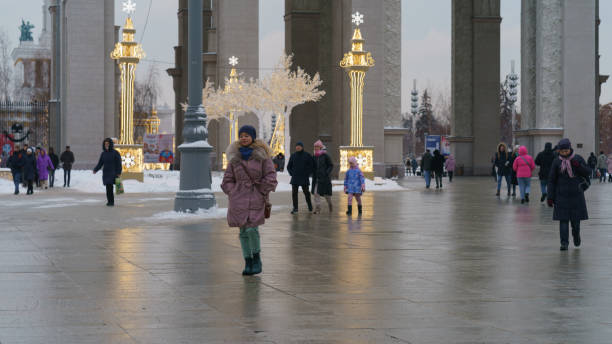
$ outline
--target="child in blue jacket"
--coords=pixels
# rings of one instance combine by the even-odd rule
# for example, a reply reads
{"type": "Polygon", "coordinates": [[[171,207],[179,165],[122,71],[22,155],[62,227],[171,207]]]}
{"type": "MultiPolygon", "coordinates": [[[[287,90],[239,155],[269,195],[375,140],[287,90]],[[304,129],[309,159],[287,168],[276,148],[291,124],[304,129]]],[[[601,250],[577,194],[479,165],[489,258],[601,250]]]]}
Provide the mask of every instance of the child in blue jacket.
{"type": "Polygon", "coordinates": [[[362,213],[362,207],[361,196],[364,191],[365,193],[365,180],[364,176],[362,172],[359,168],[357,161],[355,157],[351,157],[349,160],[350,169],[346,173],[344,183],[344,191],[348,196],[348,209],[346,213],[348,215],[352,215],[352,200],[354,196],[357,200],[358,206],[358,214],[361,215],[362,213]]]}

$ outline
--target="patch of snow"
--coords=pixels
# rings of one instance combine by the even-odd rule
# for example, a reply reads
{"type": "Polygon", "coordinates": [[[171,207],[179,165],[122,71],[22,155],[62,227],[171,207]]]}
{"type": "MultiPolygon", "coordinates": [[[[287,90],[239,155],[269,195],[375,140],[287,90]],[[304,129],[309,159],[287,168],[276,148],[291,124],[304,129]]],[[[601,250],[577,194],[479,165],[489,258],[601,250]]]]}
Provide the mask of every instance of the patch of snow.
{"type": "Polygon", "coordinates": [[[212,146],[208,143],[209,142],[204,140],[200,140],[198,141],[197,141],[189,143],[182,143],[184,144],[179,145],[178,149],[185,148],[212,148],[212,146]]]}

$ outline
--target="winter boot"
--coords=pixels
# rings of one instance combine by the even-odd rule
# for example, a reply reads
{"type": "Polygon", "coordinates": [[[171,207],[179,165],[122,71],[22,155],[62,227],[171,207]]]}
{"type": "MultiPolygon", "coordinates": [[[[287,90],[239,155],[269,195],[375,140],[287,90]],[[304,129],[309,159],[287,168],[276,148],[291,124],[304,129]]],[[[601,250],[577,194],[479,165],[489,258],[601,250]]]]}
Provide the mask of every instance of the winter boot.
{"type": "Polygon", "coordinates": [[[543,195],[542,193],[541,200],[539,201],[544,202],[546,200],[547,196],[547,195],[545,192],[543,195]]]}
{"type": "Polygon", "coordinates": [[[496,196],[500,196],[500,190],[497,190],[496,195],[496,196]]]}
{"type": "Polygon", "coordinates": [[[329,212],[332,213],[333,211],[333,207],[331,202],[329,203],[328,204],[329,212]]]}
{"type": "Polygon", "coordinates": [[[529,203],[529,193],[526,193],[525,196],[525,202],[528,203],[529,203]]]}
{"type": "Polygon", "coordinates": [[[253,256],[252,273],[253,275],[258,274],[262,272],[262,263],[260,255],[260,253],[254,253],[253,256]]]}
{"type": "Polygon", "coordinates": [[[346,215],[352,215],[352,205],[350,205],[349,204],[348,209],[346,213],[346,215]]]}
{"type": "Polygon", "coordinates": [[[361,216],[362,214],[362,205],[358,205],[358,215],[361,216]]]}
{"type": "Polygon", "coordinates": [[[293,209],[291,212],[291,214],[297,214],[298,213],[298,209],[293,209]]]}
{"type": "Polygon", "coordinates": [[[563,244],[562,246],[561,244],[560,251],[567,251],[568,249],[568,245],[563,244]]]}
{"type": "Polygon", "coordinates": [[[253,258],[245,258],[245,267],[242,273],[242,275],[253,275],[253,258]]]}

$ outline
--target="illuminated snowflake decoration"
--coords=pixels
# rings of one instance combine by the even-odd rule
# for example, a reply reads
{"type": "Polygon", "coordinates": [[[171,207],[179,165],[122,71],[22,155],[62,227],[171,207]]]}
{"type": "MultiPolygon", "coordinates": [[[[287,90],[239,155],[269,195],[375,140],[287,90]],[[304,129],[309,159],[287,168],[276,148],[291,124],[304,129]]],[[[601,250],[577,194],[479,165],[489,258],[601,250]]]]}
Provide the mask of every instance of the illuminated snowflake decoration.
{"type": "Polygon", "coordinates": [[[357,26],[364,23],[364,15],[358,12],[357,12],[353,14],[352,15],[352,22],[357,26]]]}
{"type": "Polygon", "coordinates": [[[127,13],[128,15],[132,15],[136,10],[136,3],[131,0],[128,0],[123,2],[123,12],[127,13]]]}
{"type": "Polygon", "coordinates": [[[122,156],[122,163],[126,168],[130,168],[136,165],[136,160],[135,156],[130,153],[127,153],[122,156]]]}
{"type": "Polygon", "coordinates": [[[236,56],[231,56],[229,59],[229,64],[233,66],[234,67],[238,64],[239,60],[236,56]]]}
{"type": "Polygon", "coordinates": [[[368,161],[367,157],[360,154],[361,155],[359,155],[355,157],[359,166],[366,166],[368,161]]]}

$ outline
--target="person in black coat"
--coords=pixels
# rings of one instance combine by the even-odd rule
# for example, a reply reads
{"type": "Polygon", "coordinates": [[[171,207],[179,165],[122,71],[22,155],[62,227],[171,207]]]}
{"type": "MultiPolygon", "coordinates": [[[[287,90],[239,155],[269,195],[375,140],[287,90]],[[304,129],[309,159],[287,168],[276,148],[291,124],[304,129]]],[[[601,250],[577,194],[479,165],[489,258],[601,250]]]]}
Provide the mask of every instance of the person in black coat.
{"type": "Polygon", "coordinates": [[[550,207],[554,207],[553,220],[560,221],[560,233],[561,251],[567,250],[569,243],[569,224],[571,221],[573,241],[576,247],[580,246],[581,242],[580,231],[580,220],[588,220],[588,213],[584,193],[590,182],[591,170],[583,158],[579,155],[575,155],[569,139],[564,139],[559,142],[560,153],[559,158],[554,160],[552,165],[547,188],[548,194],[548,198],[547,202],[550,207]]]}
{"type": "Polygon", "coordinates": [[[103,142],[103,152],[101,153],[99,161],[93,172],[95,174],[101,169],[103,169],[103,183],[106,187],[107,202],[107,206],[114,206],[114,198],[113,187],[115,183],[115,179],[121,175],[122,171],[122,162],[120,154],[114,149],[114,144],[111,138],[106,138],[103,142]]]}
{"type": "Polygon", "coordinates": [[[24,165],[24,157],[21,151],[17,145],[14,149],[13,154],[8,158],[7,165],[11,170],[15,187],[14,195],[19,195],[19,185],[21,182],[22,176],[22,172],[24,165]]]}
{"type": "Polygon", "coordinates": [[[596,156],[595,156],[594,152],[591,152],[588,159],[587,163],[589,168],[592,170],[592,174],[591,178],[595,178],[596,177],[597,167],[596,169],[598,161],[596,156]]]}
{"type": "Polygon", "coordinates": [[[434,152],[432,163],[432,169],[435,175],[436,187],[436,189],[442,188],[442,183],[444,168],[444,164],[445,160],[444,156],[440,153],[440,151],[436,149],[434,152]]]}
{"type": "Polygon", "coordinates": [[[33,194],[33,189],[34,181],[36,177],[36,160],[32,148],[28,148],[26,155],[22,158],[24,159],[23,164],[23,176],[27,184],[27,195],[33,194]]]}
{"type": "Polygon", "coordinates": [[[309,178],[312,174],[314,169],[314,162],[312,156],[308,153],[304,151],[304,147],[302,142],[298,142],[296,145],[296,151],[290,157],[287,169],[291,177],[293,208],[291,213],[295,215],[298,211],[298,199],[297,197],[300,186],[301,187],[305,196],[309,211],[312,212],[313,209],[309,189],[309,178]]]}
{"type": "Polygon", "coordinates": [[[48,154],[54,168],[53,169],[49,171],[49,187],[53,188],[55,179],[55,170],[59,168],[59,157],[54,153],[54,149],[50,146],[48,154]]]}
{"type": "Polygon", "coordinates": [[[505,143],[498,144],[494,159],[494,166],[497,171],[497,189],[496,196],[500,196],[500,191],[502,183],[502,179],[505,179],[509,196],[511,195],[512,175],[512,155],[509,151],[505,143]]]}
{"type": "Polygon", "coordinates": [[[66,150],[61,154],[60,159],[63,165],[64,175],[64,183],[63,187],[70,187],[71,171],[73,165],[75,161],[75,157],[73,152],[71,151],[70,146],[66,146],[66,150]]]}
{"type": "Polygon", "coordinates": [[[538,154],[535,160],[535,164],[540,167],[539,174],[538,174],[540,182],[542,196],[541,197],[541,202],[544,202],[547,198],[547,189],[548,179],[550,172],[552,164],[555,158],[555,155],[552,149],[552,143],[547,142],[543,151],[538,154]]]}
{"type": "Polygon", "coordinates": [[[333,168],[333,164],[331,159],[327,153],[323,144],[319,139],[314,145],[315,154],[314,161],[314,171],[313,175],[312,188],[311,192],[315,195],[315,209],[314,213],[317,214],[321,212],[321,196],[326,199],[330,213],[333,211],[332,201],[331,203],[332,189],[331,175],[333,168]]]}

